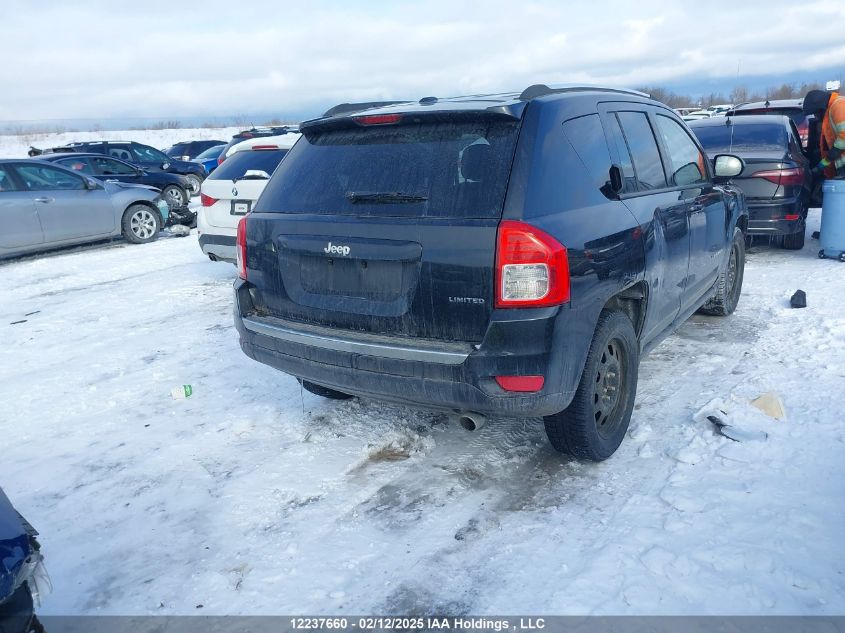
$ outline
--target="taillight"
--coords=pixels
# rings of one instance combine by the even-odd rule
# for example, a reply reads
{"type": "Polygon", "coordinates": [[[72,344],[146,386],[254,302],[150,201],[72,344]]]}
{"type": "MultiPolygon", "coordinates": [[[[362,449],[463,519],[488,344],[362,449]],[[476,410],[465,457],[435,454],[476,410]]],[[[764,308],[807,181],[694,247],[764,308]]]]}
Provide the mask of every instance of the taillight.
{"type": "Polygon", "coordinates": [[[247,257],[247,244],[246,240],[247,220],[248,216],[244,216],[240,220],[237,227],[236,248],[236,254],[238,274],[240,278],[246,280],[247,278],[247,269],[246,265],[247,257]]]}
{"type": "Polygon", "coordinates": [[[211,206],[217,202],[218,200],[205,194],[201,193],[200,197],[202,206],[207,207],[211,206]]]}
{"type": "Polygon", "coordinates": [[[567,302],[570,297],[570,280],[566,248],[546,233],[528,224],[516,221],[505,220],[499,224],[496,258],[496,289],[495,304],[498,308],[551,306],[567,302]]]}
{"type": "Polygon", "coordinates": [[[536,392],[542,390],[544,383],[544,376],[532,375],[530,376],[496,376],[495,379],[499,386],[504,390],[514,392],[536,392]]]}
{"type": "Polygon", "coordinates": [[[751,177],[762,178],[775,184],[787,186],[790,185],[802,185],[804,180],[804,172],[802,168],[789,168],[791,169],[771,170],[760,171],[753,174],[751,177]]]}
{"type": "Polygon", "coordinates": [[[277,150],[280,148],[276,145],[256,145],[251,147],[252,150],[277,150]]]}
{"type": "Polygon", "coordinates": [[[360,125],[385,125],[398,123],[402,118],[402,114],[384,114],[382,115],[369,115],[353,117],[353,120],[360,125]]]}

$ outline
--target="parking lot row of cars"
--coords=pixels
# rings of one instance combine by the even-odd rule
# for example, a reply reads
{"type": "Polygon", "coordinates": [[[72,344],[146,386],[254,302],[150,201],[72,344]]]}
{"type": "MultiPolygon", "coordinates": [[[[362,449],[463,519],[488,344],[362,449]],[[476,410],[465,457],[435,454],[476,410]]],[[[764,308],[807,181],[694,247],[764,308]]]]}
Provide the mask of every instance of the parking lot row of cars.
{"type": "Polygon", "coordinates": [[[294,128],[254,128],[240,133],[230,142],[207,140],[178,143],[163,152],[144,144],[135,142],[105,141],[71,143],[46,150],[31,148],[29,159],[8,159],[0,161],[0,207],[2,222],[0,234],[0,258],[121,236],[134,244],[154,241],[163,227],[174,225],[196,226],[196,213],[189,205],[193,195],[198,195],[204,180],[215,171],[225,156],[237,152],[241,143],[290,131],[288,138],[296,136],[294,128]]]}

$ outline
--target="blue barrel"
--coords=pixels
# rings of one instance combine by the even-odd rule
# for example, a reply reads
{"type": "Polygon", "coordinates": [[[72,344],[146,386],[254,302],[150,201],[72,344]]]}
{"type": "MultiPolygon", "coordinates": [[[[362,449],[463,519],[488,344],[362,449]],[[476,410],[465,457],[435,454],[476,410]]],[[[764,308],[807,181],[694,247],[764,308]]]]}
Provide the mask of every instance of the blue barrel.
{"type": "Polygon", "coordinates": [[[845,260],[845,179],[825,180],[822,186],[823,196],[823,202],[820,232],[820,242],[822,249],[819,254],[820,257],[838,258],[845,260]]]}

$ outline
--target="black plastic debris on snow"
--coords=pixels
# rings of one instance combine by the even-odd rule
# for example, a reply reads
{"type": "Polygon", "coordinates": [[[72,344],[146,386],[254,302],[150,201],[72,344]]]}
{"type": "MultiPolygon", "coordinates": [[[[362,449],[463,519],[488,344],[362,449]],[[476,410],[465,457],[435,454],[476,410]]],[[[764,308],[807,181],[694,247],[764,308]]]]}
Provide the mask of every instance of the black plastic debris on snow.
{"type": "Polygon", "coordinates": [[[792,308],[803,308],[807,307],[806,294],[804,291],[799,289],[794,293],[790,299],[790,304],[792,308]]]}

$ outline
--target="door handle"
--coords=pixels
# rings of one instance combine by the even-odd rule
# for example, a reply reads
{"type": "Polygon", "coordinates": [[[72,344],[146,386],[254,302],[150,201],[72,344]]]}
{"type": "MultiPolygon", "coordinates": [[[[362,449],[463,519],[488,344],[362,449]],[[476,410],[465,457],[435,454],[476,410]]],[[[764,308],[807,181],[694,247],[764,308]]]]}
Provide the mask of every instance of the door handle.
{"type": "Polygon", "coordinates": [[[36,199],[35,197],[35,202],[46,203],[44,204],[49,203],[53,201],[53,198],[47,197],[37,197],[36,199]]]}

